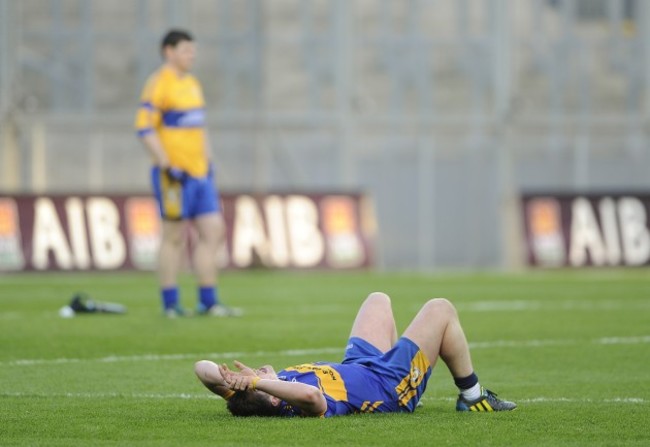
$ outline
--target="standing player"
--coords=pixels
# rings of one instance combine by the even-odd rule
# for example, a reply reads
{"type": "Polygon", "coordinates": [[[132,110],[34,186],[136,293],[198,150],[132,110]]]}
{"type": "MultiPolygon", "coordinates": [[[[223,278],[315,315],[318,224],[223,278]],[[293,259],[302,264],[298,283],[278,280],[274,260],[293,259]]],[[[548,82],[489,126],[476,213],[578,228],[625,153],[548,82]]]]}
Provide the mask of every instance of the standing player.
{"type": "Polygon", "coordinates": [[[185,221],[191,222],[197,230],[198,242],[193,254],[193,266],[199,283],[198,296],[198,313],[222,317],[239,316],[242,310],[228,307],[220,303],[216,281],[217,273],[216,255],[224,240],[225,226],[210,160],[211,150],[205,125],[204,101],[200,83],[189,73],[195,58],[196,50],[192,36],[187,31],[171,30],[164,36],[161,47],[164,63],[148,80],[143,90],[135,124],[138,135],[152,157],[153,167],[151,172],[153,188],[163,221],[158,270],[164,312],[169,318],[185,314],[179,302],[179,293],[177,280],[183,247],[185,221]]]}

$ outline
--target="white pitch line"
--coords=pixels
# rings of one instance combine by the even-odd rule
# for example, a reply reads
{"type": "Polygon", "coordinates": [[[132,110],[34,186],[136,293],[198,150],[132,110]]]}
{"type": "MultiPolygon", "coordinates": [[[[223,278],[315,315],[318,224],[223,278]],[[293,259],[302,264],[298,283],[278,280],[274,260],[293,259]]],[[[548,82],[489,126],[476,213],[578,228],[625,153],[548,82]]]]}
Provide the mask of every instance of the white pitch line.
{"type": "Polygon", "coordinates": [[[570,339],[564,339],[554,340],[530,340],[524,341],[504,340],[485,342],[470,342],[469,345],[470,349],[510,348],[533,347],[558,346],[567,345],[574,345],[580,343],[576,340],[570,339]]]}
{"type": "Polygon", "coordinates": [[[106,363],[129,362],[154,361],[183,360],[199,360],[204,358],[217,359],[232,359],[248,357],[302,356],[303,355],[337,354],[343,352],[343,348],[319,348],[317,349],[296,349],[276,351],[232,352],[198,353],[174,354],[148,354],[129,356],[112,356],[90,359],[69,358],[49,359],[21,359],[10,361],[0,362],[0,366],[25,366],[49,364],[84,363],[106,363]]]}
{"type": "MultiPolygon", "coordinates": [[[[201,394],[177,393],[168,394],[156,393],[82,393],[76,392],[54,393],[10,392],[0,392],[0,397],[31,398],[55,398],[88,399],[124,398],[141,399],[164,400],[178,399],[179,400],[222,400],[219,396],[205,393],[201,394]]],[[[618,397],[598,399],[588,398],[544,397],[533,397],[535,398],[517,399],[513,399],[519,404],[558,403],[597,403],[634,404],[646,404],[650,403],[648,399],[629,397],[618,397]]],[[[428,401],[454,402],[457,397],[430,397],[424,396],[421,400],[428,401]]]]}
{"type": "MultiPolygon", "coordinates": [[[[262,357],[271,358],[281,356],[293,357],[298,356],[330,354],[342,354],[344,349],[333,347],[311,349],[295,349],[275,351],[235,352],[196,353],[174,354],[148,354],[129,356],[110,356],[98,358],[82,359],[76,358],[40,359],[20,359],[0,362],[0,366],[26,366],[52,364],[87,363],[106,363],[156,361],[191,360],[197,360],[205,358],[214,359],[232,359],[250,357],[262,357]]],[[[573,339],[551,339],[547,340],[529,340],[523,341],[503,340],[469,343],[470,349],[518,348],[577,345],[586,342],[573,339]]],[[[591,344],[604,345],[641,344],[650,343],[650,336],[631,336],[627,337],[605,337],[591,340],[591,344]]]]}
{"type": "Polygon", "coordinates": [[[646,343],[650,343],[650,336],[638,336],[634,337],[607,337],[598,339],[597,343],[606,345],[611,344],[633,344],[646,343]]]}
{"type": "MultiPolygon", "coordinates": [[[[650,400],[641,398],[619,397],[599,399],[587,398],[575,398],[557,397],[553,398],[549,397],[533,397],[535,398],[517,399],[511,399],[519,404],[551,403],[614,403],[637,404],[645,404],[650,403],[650,400]]],[[[452,402],[456,401],[456,397],[429,397],[425,396],[420,400],[431,401],[445,401],[452,402]]]]}
{"type": "MultiPolygon", "coordinates": [[[[625,310],[650,310],[650,301],[646,300],[602,300],[598,301],[588,300],[568,300],[557,302],[549,302],[538,300],[484,300],[486,301],[468,302],[459,302],[455,304],[457,309],[461,312],[509,312],[532,311],[546,310],[553,311],[572,311],[576,310],[585,311],[607,311],[624,309],[625,310]]],[[[0,320],[13,320],[31,317],[28,314],[14,311],[0,312],[0,320]]],[[[60,318],[55,311],[42,312],[42,316],[49,318],[60,318]]],[[[339,306],[326,306],[320,310],[329,311],[342,308],[339,306]]]]}
{"type": "Polygon", "coordinates": [[[642,398],[624,398],[620,397],[600,399],[584,398],[557,398],[535,397],[537,398],[532,398],[520,400],[517,402],[526,403],[545,403],[549,402],[554,403],[562,402],[575,403],[575,402],[582,403],[623,403],[640,404],[649,403],[650,401],[642,398]]]}
{"type": "Polygon", "coordinates": [[[645,310],[650,309],[650,303],[646,300],[623,301],[619,300],[602,300],[597,301],[585,300],[568,300],[557,302],[548,302],[536,300],[486,300],[484,301],[455,303],[456,308],[461,312],[487,312],[520,311],[535,311],[542,310],[565,311],[581,310],[586,311],[607,311],[620,309],[624,309],[628,310],[633,309],[645,310]]]}
{"type": "Polygon", "coordinates": [[[77,398],[81,399],[112,398],[156,399],[183,399],[187,400],[192,399],[201,399],[220,400],[221,397],[211,394],[192,394],[184,393],[172,394],[150,393],[80,393],[76,392],[56,393],[42,393],[20,392],[0,392],[0,397],[38,398],[77,398]]]}

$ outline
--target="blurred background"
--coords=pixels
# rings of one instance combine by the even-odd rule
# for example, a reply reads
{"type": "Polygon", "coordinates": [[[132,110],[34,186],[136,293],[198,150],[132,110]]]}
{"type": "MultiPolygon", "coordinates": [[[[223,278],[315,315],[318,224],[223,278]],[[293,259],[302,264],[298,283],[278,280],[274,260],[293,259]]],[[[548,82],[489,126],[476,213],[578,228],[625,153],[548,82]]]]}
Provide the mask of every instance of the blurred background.
{"type": "Polygon", "coordinates": [[[356,191],[366,193],[374,202],[378,225],[379,268],[387,269],[513,268],[522,263],[519,194],[538,191],[572,192],[649,191],[650,150],[648,146],[650,109],[650,2],[629,0],[138,0],[127,1],[71,0],[0,0],[0,190],[3,194],[76,192],[149,192],[148,159],[131,126],[145,79],[160,64],[159,45],[163,33],[171,27],[187,28],[195,35],[199,51],[195,73],[204,87],[221,191],[356,191]]]}

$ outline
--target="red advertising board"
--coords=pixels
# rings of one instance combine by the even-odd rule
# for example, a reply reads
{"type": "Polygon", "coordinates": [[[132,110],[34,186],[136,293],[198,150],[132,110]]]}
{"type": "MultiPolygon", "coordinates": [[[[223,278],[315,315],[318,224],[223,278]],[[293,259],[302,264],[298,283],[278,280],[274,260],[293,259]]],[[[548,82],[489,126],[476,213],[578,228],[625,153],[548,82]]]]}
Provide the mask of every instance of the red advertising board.
{"type": "MultiPolygon", "coordinates": [[[[150,270],[155,268],[161,228],[156,202],[148,195],[30,195],[0,196],[0,272],[61,270],[74,271],[139,269],[150,270]]],[[[367,268],[373,264],[373,242],[376,225],[372,204],[368,198],[360,194],[223,194],[222,201],[227,228],[226,251],[215,254],[224,268],[260,267],[300,269],[324,268],[341,269],[367,268]]],[[[188,225],[188,251],[195,236],[188,225]]]]}
{"type": "Polygon", "coordinates": [[[528,265],[543,267],[624,266],[650,266],[650,230],[648,219],[650,212],[650,194],[550,194],[541,193],[522,195],[522,212],[528,265]]]}

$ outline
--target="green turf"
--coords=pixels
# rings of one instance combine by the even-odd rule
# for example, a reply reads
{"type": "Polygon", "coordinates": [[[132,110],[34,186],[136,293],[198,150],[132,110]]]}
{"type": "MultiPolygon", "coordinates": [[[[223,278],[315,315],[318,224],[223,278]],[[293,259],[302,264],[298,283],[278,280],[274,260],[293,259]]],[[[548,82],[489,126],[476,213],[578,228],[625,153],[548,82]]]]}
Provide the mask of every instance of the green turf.
{"type": "MultiPolygon", "coordinates": [[[[160,314],[153,274],[60,274],[0,276],[0,445],[359,445],[650,445],[647,423],[650,406],[650,273],[643,269],[623,271],[541,272],[514,275],[470,274],[422,275],[358,273],[349,274],[248,272],[224,274],[221,293],[229,303],[246,308],[245,318],[228,320],[201,318],[166,320],[160,314]],[[271,363],[278,367],[314,360],[339,361],[356,308],[368,293],[379,289],[392,295],[398,325],[402,330],[426,298],[448,297],[456,304],[473,349],[474,364],[483,384],[521,406],[514,413],[462,414],[454,412],[455,388],[443,364],[436,366],[420,409],[414,414],[360,415],[328,419],[239,419],[228,416],[223,401],[209,396],[192,374],[193,361],[205,358],[230,362],[234,356],[251,364],[271,363]],[[91,315],[62,320],[56,313],[76,290],[88,292],[98,300],[124,303],[130,309],[126,316],[91,315]]],[[[191,278],[183,278],[184,304],[195,304],[191,278]]]]}

